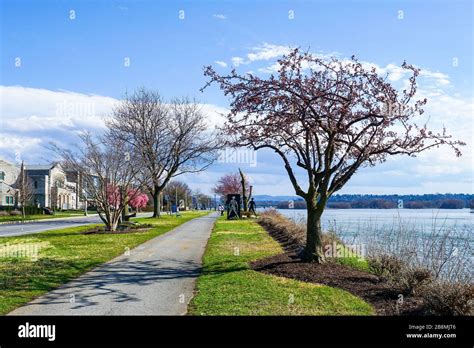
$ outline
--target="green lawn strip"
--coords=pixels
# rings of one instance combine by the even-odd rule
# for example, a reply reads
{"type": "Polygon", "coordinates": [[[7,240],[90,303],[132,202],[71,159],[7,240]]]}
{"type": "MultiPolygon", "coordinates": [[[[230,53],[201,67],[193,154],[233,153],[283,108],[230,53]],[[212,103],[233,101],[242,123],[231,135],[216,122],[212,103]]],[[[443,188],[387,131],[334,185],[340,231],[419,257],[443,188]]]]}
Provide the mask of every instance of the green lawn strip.
{"type": "Polygon", "coordinates": [[[35,234],[13,237],[0,238],[0,270],[0,314],[5,314],[20,306],[95,267],[154,237],[158,236],[191,219],[208,214],[210,212],[183,212],[181,217],[165,215],[158,219],[148,218],[138,218],[134,220],[155,225],[150,231],[122,234],[81,234],[80,232],[90,229],[92,225],[57,230],[53,230],[35,234]],[[12,250],[18,250],[19,245],[23,246],[22,250],[33,250],[35,245],[38,249],[38,259],[35,261],[25,257],[12,257],[12,250]],[[7,248],[11,252],[6,252],[7,248]]]}
{"type": "Polygon", "coordinates": [[[229,221],[220,218],[216,223],[207,247],[203,260],[203,272],[197,282],[197,292],[188,309],[190,315],[369,315],[374,313],[372,307],[361,299],[343,290],[321,285],[312,284],[265,274],[251,270],[248,265],[250,261],[277,254],[282,252],[280,245],[269,236],[260,225],[251,220],[229,221]]]}
{"type": "Polygon", "coordinates": [[[342,255],[340,256],[336,254],[335,257],[330,257],[331,261],[360,270],[360,271],[369,272],[370,274],[370,269],[366,258],[363,257],[363,255],[357,255],[354,250],[341,243],[336,243],[336,245],[340,247],[340,252],[341,250],[342,255]]]}
{"type": "Polygon", "coordinates": [[[344,257],[340,258],[336,258],[335,261],[336,262],[340,264],[358,269],[358,270],[370,273],[371,272],[368,263],[366,259],[357,257],[344,257]]]}
{"type": "Polygon", "coordinates": [[[84,216],[84,213],[76,212],[67,212],[65,213],[57,213],[54,215],[46,215],[42,214],[28,215],[24,218],[20,215],[14,216],[0,216],[0,222],[20,221],[37,220],[49,219],[60,218],[69,217],[84,216]]]}

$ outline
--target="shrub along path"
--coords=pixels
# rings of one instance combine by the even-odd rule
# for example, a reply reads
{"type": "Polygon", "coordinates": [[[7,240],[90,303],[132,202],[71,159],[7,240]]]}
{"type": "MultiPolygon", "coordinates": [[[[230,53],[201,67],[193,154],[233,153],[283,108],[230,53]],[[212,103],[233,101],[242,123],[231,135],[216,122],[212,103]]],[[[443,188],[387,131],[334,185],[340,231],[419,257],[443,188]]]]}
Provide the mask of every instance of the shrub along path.
{"type": "Polygon", "coordinates": [[[44,294],[26,305],[9,313],[15,315],[123,315],[169,314],[176,315],[185,313],[187,304],[193,292],[195,279],[199,273],[202,254],[216,217],[205,212],[184,212],[180,218],[166,215],[159,219],[141,218],[135,220],[155,225],[150,230],[125,234],[82,234],[91,226],[45,232],[40,234],[2,239],[10,246],[19,245],[40,245],[38,260],[15,258],[0,259],[0,313],[5,313],[40,295],[44,294]],[[55,290],[44,293],[63,284],[55,290]],[[93,270],[83,273],[96,266],[93,270]]]}

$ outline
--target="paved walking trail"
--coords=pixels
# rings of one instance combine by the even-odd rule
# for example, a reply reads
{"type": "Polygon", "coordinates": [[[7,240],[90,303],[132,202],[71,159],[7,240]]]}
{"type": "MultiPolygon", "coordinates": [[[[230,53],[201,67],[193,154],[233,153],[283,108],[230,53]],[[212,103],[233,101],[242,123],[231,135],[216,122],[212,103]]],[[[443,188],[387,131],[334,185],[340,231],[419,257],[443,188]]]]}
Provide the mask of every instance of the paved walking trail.
{"type": "Polygon", "coordinates": [[[200,272],[203,253],[218,213],[213,213],[204,217],[194,219],[164,234],[146,242],[131,250],[128,256],[122,255],[90,271],[70,282],[9,313],[9,315],[182,315],[186,313],[188,303],[192,296],[196,279],[200,272]]]}

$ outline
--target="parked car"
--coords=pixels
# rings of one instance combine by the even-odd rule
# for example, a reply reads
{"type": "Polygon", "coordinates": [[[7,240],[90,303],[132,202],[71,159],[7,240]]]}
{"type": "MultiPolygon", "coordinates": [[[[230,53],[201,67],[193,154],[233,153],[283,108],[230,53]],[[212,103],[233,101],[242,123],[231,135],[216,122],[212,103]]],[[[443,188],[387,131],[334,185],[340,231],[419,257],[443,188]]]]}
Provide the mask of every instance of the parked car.
{"type": "Polygon", "coordinates": [[[53,215],[55,214],[54,210],[50,209],[52,208],[47,207],[43,207],[43,213],[47,215],[53,215]]]}

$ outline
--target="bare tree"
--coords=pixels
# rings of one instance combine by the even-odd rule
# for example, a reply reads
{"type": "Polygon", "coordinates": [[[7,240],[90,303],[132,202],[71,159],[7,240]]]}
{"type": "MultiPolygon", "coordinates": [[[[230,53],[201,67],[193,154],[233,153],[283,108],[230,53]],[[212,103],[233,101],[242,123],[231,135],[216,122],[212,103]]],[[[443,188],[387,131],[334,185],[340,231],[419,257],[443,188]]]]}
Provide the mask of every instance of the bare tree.
{"type": "Polygon", "coordinates": [[[89,133],[80,134],[83,146],[78,146],[74,149],[63,149],[53,145],[54,150],[59,154],[64,167],[77,172],[83,180],[83,187],[89,200],[95,204],[99,215],[109,231],[115,231],[129,202],[137,195],[141,194],[140,190],[143,185],[140,175],[140,165],[128,144],[120,140],[106,136],[94,138],[89,133]]]}
{"type": "Polygon", "coordinates": [[[184,173],[193,173],[203,171],[216,159],[216,139],[208,132],[204,114],[200,110],[199,105],[185,98],[172,100],[169,104],[165,103],[158,93],[144,88],[140,88],[131,95],[126,95],[125,99],[115,108],[111,119],[106,122],[112,136],[125,142],[134,148],[142,164],[143,176],[148,179],[147,187],[153,198],[154,206],[154,217],[158,217],[160,213],[160,194],[171,178],[184,173]]]}
{"type": "Polygon", "coordinates": [[[201,191],[197,189],[193,192],[193,196],[198,209],[208,209],[212,206],[213,202],[213,198],[212,197],[202,193],[201,191]]]}
{"type": "Polygon", "coordinates": [[[18,190],[17,197],[17,204],[21,206],[22,212],[22,217],[25,218],[26,216],[26,207],[32,203],[35,195],[33,184],[27,175],[25,168],[24,163],[22,160],[19,176],[14,186],[14,188],[18,190]]]}
{"type": "Polygon", "coordinates": [[[264,80],[251,74],[240,75],[234,70],[228,75],[220,75],[210,66],[205,69],[205,73],[210,79],[204,88],[215,82],[231,100],[231,109],[222,132],[228,135],[230,146],[247,146],[257,150],[264,148],[272,149],[281,159],[297,195],[305,199],[307,206],[307,227],[306,246],[302,258],[323,262],[321,217],[330,196],[344,186],[361,166],[371,166],[384,161],[390,156],[400,154],[412,156],[428,149],[442,145],[450,146],[460,157],[459,146],[465,144],[455,140],[443,130],[440,134],[428,130],[426,124],[421,126],[416,123],[427,100],[412,101],[417,91],[416,79],[420,70],[406,63],[401,66],[412,74],[406,89],[401,94],[384,78],[378,75],[375,68],[367,68],[353,57],[349,60],[322,59],[296,49],[278,61],[279,67],[278,73],[264,80]],[[298,181],[296,168],[306,175],[307,189],[298,181]]]}
{"type": "Polygon", "coordinates": [[[179,205],[179,201],[183,199],[185,207],[192,205],[190,203],[192,199],[193,194],[191,188],[184,182],[177,180],[170,180],[166,186],[163,191],[163,194],[167,196],[169,204],[174,204],[179,205]],[[178,200],[177,202],[176,197],[178,200]]]}

